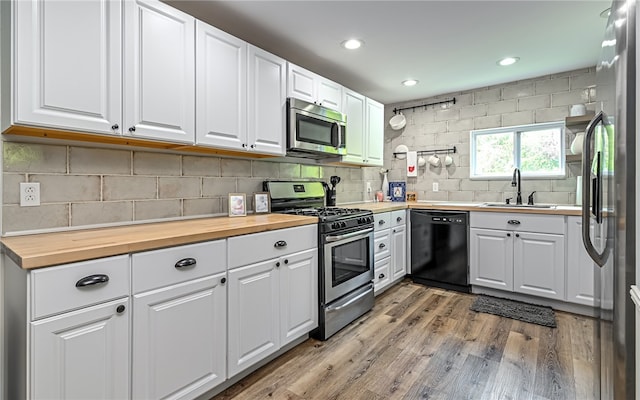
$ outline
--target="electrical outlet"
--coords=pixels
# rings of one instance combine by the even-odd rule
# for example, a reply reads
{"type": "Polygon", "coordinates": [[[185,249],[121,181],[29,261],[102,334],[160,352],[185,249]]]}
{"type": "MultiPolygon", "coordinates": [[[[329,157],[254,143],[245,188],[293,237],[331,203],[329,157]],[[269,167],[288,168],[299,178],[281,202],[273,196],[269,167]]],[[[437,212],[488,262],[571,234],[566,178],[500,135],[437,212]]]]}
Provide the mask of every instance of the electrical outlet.
{"type": "Polygon", "coordinates": [[[27,206],[40,206],[40,183],[20,183],[20,206],[24,207],[27,206]]]}
{"type": "Polygon", "coordinates": [[[439,183],[437,182],[433,182],[432,187],[432,191],[434,192],[438,192],[439,190],[439,183]]]}
{"type": "Polygon", "coordinates": [[[367,193],[371,193],[372,191],[371,182],[366,182],[366,189],[367,193]]]}

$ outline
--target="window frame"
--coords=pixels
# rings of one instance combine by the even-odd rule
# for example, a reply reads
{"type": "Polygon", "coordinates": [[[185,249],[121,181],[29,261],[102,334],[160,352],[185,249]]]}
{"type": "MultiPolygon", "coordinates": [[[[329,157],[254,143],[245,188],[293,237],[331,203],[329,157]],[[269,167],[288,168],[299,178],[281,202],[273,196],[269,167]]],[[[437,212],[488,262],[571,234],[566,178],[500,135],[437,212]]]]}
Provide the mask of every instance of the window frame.
{"type": "Polygon", "coordinates": [[[513,152],[514,168],[520,168],[521,164],[521,134],[528,132],[552,129],[560,129],[560,172],[544,174],[521,171],[522,176],[531,179],[565,179],[567,174],[566,161],[566,142],[565,131],[566,129],[564,121],[550,122],[493,128],[474,130],[470,130],[470,167],[469,176],[471,180],[503,180],[507,178],[512,178],[512,173],[501,175],[482,175],[476,173],[476,137],[490,134],[513,133],[513,152]]]}

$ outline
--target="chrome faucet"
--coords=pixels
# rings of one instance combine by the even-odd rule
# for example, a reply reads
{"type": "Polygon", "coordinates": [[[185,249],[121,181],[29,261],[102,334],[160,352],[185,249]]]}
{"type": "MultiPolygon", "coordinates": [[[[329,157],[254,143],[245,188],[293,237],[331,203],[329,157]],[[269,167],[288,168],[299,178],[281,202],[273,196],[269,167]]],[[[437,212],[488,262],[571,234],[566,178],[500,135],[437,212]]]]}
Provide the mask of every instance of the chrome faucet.
{"type": "Polygon", "coordinates": [[[512,187],[517,187],[516,205],[522,205],[521,186],[521,174],[519,168],[515,168],[513,174],[513,176],[511,184],[512,187]]]}

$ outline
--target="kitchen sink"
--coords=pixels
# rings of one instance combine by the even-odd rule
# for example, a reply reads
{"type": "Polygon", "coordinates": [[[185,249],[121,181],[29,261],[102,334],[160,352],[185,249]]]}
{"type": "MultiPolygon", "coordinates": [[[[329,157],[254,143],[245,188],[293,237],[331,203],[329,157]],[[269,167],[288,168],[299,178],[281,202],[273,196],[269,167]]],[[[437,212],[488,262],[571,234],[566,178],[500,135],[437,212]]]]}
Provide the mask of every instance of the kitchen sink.
{"type": "Polygon", "coordinates": [[[513,208],[531,208],[548,209],[552,209],[556,208],[556,205],[544,204],[531,205],[525,204],[518,205],[516,204],[494,203],[485,203],[481,205],[483,206],[481,207],[490,207],[513,208]]]}

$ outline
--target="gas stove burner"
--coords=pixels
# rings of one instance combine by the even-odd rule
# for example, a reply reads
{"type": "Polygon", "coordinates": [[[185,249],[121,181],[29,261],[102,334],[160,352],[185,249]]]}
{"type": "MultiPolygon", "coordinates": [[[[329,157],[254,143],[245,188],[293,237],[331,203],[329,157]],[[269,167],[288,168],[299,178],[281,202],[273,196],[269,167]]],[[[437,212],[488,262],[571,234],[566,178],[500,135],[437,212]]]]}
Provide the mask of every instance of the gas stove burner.
{"type": "Polygon", "coordinates": [[[345,217],[349,217],[365,215],[370,215],[371,211],[359,209],[335,207],[319,207],[317,208],[310,208],[290,209],[282,211],[283,213],[288,214],[311,216],[315,216],[324,220],[328,220],[345,217]]]}

